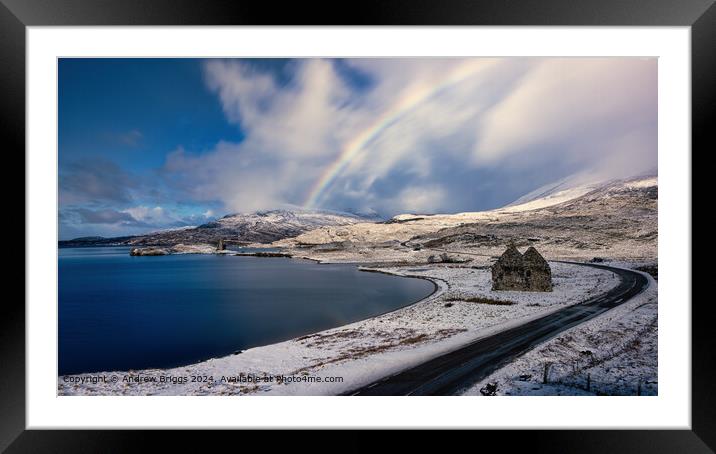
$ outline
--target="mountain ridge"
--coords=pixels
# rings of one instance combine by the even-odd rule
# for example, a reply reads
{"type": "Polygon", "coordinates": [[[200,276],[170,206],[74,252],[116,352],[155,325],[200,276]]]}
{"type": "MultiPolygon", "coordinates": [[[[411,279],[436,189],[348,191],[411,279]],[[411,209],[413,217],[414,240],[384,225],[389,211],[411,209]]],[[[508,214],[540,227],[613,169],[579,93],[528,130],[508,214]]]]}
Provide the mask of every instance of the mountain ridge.
{"type": "Polygon", "coordinates": [[[588,184],[571,188],[569,193],[554,197],[560,191],[516,205],[485,211],[417,216],[412,214],[403,214],[394,217],[395,222],[376,224],[361,223],[347,226],[320,227],[295,237],[278,241],[273,245],[298,250],[331,244],[337,260],[356,260],[351,250],[359,250],[366,256],[371,254],[370,246],[392,241],[411,245],[419,250],[423,246],[450,245],[459,249],[479,248],[490,253],[496,253],[507,244],[514,242],[522,246],[537,244],[551,257],[572,258],[590,258],[602,254],[623,257],[656,257],[658,232],[658,178],[653,176],[604,181],[596,185],[588,184]]]}
{"type": "Polygon", "coordinates": [[[249,213],[233,213],[195,227],[160,230],[141,235],[110,238],[88,237],[59,241],[59,247],[104,246],[163,246],[179,244],[217,243],[219,239],[236,244],[268,243],[281,239],[298,235],[312,229],[324,226],[334,226],[370,221],[371,219],[354,214],[330,210],[284,209],[264,210],[249,213]]]}

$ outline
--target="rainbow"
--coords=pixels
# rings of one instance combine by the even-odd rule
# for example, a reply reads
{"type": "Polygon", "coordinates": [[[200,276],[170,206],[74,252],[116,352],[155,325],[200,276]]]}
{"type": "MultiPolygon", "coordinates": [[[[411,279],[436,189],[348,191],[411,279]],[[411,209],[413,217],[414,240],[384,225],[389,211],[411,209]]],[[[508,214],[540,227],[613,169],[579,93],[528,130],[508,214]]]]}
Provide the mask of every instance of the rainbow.
{"type": "Polygon", "coordinates": [[[432,86],[419,86],[412,89],[402,97],[359,134],[345,144],[335,161],[328,165],[311,189],[303,204],[304,208],[314,208],[322,199],[325,193],[335,180],[349,165],[366,145],[399,120],[427,100],[477,74],[493,60],[476,59],[459,66],[436,84],[432,86]]]}

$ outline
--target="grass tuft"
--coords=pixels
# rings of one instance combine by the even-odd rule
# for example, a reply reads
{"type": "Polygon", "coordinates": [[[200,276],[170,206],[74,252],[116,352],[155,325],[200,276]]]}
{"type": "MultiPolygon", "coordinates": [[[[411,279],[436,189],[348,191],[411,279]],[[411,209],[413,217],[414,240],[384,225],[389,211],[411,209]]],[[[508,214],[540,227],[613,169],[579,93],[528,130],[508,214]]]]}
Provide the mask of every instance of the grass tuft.
{"type": "Polygon", "coordinates": [[[476,296],[474,297],[449,297],[444,300],[447,301],[461,301],[480,304],[496,305],[500,305],[505,306],[518,304],[514,302],[506,300],[495,299],[484,297],[476,296]]]}

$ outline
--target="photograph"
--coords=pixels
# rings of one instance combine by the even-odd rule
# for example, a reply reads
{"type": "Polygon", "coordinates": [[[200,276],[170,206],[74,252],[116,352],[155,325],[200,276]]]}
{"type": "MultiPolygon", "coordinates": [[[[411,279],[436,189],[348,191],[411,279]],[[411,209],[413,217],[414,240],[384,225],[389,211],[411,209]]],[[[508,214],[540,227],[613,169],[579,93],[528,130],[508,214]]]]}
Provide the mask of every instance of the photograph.
{"type": "Polygon", "coordinates": [[[57,396],[120,396],[658,396],[658,57],[398,57],[371,58],[57,58],[57,270],[57,396]]]}

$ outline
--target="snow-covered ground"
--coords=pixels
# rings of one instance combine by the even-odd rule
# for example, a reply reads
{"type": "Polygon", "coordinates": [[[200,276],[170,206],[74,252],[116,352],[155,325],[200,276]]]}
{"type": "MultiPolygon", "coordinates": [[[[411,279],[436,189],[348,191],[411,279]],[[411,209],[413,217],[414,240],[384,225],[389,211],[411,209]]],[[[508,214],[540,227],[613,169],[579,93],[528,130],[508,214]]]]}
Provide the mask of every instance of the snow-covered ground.
{"type": "Polygon", "coordinates": [[[115,372],[58,377],[58,394],[63,395],[247,395],[266,394],[289,395],[330,395],[342,393],[411,367],[460,347],[474,340],[605,292],[617,285],[619,279],[612,272],[575,265],[552,263],[554,291],[550,293],[508,292],[494,292],[490,290],[490,270],[483,266],[475,268],[470,265],[438,264],[371,269],[376,271],[430,279],[439,287],[434,294],[416,304],[363,321],[271,345],[250,349],[241,353],[173,369],[115,372]],[[499,300],[503,305],[470,301],[477,297],[499,300]]]}
{"type": "Polygon", "coordinates": [[[589,321],[585,322],[538,346],[487,377],[465,391],[466,395],[484,395],[480,392],[489,383],[498,385],[495,395],[658,395],[658,315],[658,292],[655,280],[647,274],[650,286],[645,291],[623,304],[589,321]],[[545,384],[545,368],[547,368],[547,379],[545,384]]]}

